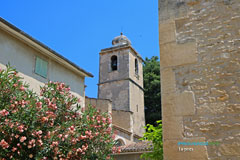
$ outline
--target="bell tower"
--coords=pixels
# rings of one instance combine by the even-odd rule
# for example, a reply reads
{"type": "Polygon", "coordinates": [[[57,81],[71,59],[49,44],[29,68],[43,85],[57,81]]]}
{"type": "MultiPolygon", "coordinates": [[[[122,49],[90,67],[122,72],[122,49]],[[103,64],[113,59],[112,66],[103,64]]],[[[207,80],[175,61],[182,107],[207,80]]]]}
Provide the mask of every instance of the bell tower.
{"type": "Polygon", "coordinates": [[[101,50],[100,55],[99,79],[98,90],[98,98],[105,99],[110,99],[112,102],[112,106],[114,110],[131,112],[133,115],[132,123],[133,128],[132,132],[137,135],[142,136],[144,132],[145,121],[144,106],[143,78],[143,69],[142,64],[143,60],[141,57],[131,45],[131,41],[125,36],[121,32],[121,35],[116,37],[112,40],[112,47],[101,50]]]}

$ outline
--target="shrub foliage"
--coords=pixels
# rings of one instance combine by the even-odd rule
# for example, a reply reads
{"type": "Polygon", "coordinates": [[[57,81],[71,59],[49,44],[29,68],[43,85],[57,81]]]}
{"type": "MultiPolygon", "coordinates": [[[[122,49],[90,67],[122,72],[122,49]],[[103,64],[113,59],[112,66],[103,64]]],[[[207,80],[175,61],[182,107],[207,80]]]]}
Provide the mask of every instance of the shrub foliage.
{"type": "Polygon", "coordinates": [[[90,106],[85,109],[80,107],[78,98],[72,95],[68,86],[60,82],[47,82],[41,89],[40,95],[38,95],[28,88],[30,86],[23,82],[17,71],[11,67],[7,66],[5,70],[0,70],[0,159],[4,160],[15,159],[20,159],[24,160],[28,159],[47,160],[55,160],[79,159],[100,160],[111,159],[110,154],[117,151],[112,149],[114,144],[113,138],[113,134],[111,126],[111,118],[109,114],[105,113],[101,113],[95,108],[90,106]]]}
{"type": "Polygon", "coordinates": [[[147,124],[146,128],[145,126],[146,132],[144,134],[143,138],[139,139],[141,140],[144,140],[151,141],[153,146],[153,151],[151,152],[145,153],[140,157],[153,160],[163,160],[163,150],[162,133],[162,121],[160,120],[156,122],[157,124],[157,126],[156,127],[150,124],[147,124]]]}

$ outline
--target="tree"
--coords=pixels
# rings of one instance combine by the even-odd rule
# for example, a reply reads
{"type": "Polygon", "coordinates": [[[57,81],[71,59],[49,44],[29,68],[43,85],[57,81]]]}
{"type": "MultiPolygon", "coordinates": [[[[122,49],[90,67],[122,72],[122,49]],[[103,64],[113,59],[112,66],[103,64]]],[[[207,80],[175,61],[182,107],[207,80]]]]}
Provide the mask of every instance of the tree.
{"type": "Polygon", "coordinates": [[[146,124],[154,124],[156,121],[161,119],[161,102],[160,83],[160,63],[157,56],[153,56],[151,59],[147,58],[145,60],[143,66],[143,70],[144,88],[144,92],[145,110],[146,124]]]}
{"type": "Polygon", "coordinates": [[[160,120],[156,122],[157,124],[157,126],[155,128],[153,125],[147,124],[146,128],[145,126],[146,132],[144,134],[143,138],[139,139],[141,140],[144,140],[151,141],[153,146],[152,152],[145,153],[141,155],[141,158],[149,159],[154,160],[163,160],[163,150],[162,133],[162,125],[161,120],[160,120]]]}
{"type": "Polygon", "coordinates": [[[109,114],[105,113],[101,113],[96,109],[90,106],[86,109],[80,107],[78,103],[79,99],[71,94],[69,86],[59,82],[47,82],[41,89],[40,96],[30,90],[28,85],[24,83],[18,75],[17,71],[8,66],[5,71],[0,69],[0,154],[0,160],[17,159],[23,160],[27,159],[46,160],[53,160],[58,159],[62,160],[81,159],[93,160],[98,159],[100,160],[111,159],[110,155],[113,151],[114,144],[112,128],[111,127],[111,118],[109,114]]]}

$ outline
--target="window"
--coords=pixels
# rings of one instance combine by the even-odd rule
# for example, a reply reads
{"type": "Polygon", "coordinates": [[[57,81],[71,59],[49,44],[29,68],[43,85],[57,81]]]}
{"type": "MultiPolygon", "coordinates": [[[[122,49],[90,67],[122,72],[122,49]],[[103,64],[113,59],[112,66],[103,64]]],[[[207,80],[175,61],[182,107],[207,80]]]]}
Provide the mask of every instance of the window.
{"type": "Polygon", "coordinates": [[[116,57],[115,55],[111,57],[111,70],[113,71],[117,70],[117,55],[116,57]]]}
{"type": "Polygon", "coordinates": [[[117,140],[116,141],[115,146],[118,147],[125,145],[123,141],[124,140],[119,139],[117,140]]]}
{"type": "Polygon", "coordinates": [[[136,109],[138,113],[138,105],[136,105],[136,109]]]}
{"type": "Polygon", "coordinates": [[[47,78],[48,63],[48,62],[38,57],[36,57],[35,69],[35,73],[45,78],[47,78]]]}
{"type": "Polygon", "coordinates": [[[138,61],[139,60],[135,59],[135,74],[139,75],[138,74],[138,61]]]}

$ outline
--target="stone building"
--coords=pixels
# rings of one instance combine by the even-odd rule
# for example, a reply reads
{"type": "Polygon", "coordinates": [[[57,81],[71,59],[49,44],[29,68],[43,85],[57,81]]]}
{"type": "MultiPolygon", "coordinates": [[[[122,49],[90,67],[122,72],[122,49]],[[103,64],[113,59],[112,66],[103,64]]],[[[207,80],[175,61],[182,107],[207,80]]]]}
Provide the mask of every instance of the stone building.
{"type": "Polygon", "coordinates": [[[5,65],[9,63],[19,71],[20,76],[22,76],[26,82],[30,84],[30,88],[39,94],[40,90],[40,86],[49,81],[60,81],[70,85],[71,90],[73,94],[81,99],[81,106],[85,106],[85,77],[93,77],[93,75],[68,60],[45,45],[30,36],[6,21],[0,17],[0,67],[5,69],[5,65]]]}
{"type": "Polygon", "coordinates": [[[131,113],[131,119],[122,124],[119,124],[126,118],[119,116],[120,119],[113,119],[118,125],[124,128],[128,124],[131,128],[129,131],[136,135],[143,136],[145,123],[144,106],[143,79],[143,69],[142,64],[143,60],[139,54],[135,51],[127,37],[121,34],[121,35],[114,38],[112,42],[113,46],[109,48],[102,49],[100,53],[99,81],[98,88],[98,98],[103,99],[108,99],[112,101],[112,107],[115,112],[119,111],[131,113]]]}
{"type": "Polygon", "coordinates": [[[225,159],[240,160],[240,85],[240,76],[239,72],[240,64],[240,0],[159,0],[159,33],[160,55],[161,77],[162,108],[163,128],[164,160],[221,160],[225,159]],[[208,142],[208,145],[195,145],[191,142],[208,142]],[[180,145],[186,143],[192,145],[180,145]]]}

